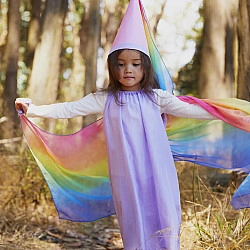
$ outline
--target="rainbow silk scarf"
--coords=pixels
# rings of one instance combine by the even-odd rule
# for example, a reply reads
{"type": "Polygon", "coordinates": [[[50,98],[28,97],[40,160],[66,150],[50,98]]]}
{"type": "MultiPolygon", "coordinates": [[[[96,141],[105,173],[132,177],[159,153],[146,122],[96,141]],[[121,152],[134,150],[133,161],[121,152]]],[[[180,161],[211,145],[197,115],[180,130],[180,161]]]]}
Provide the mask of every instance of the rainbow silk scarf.
{"type": "MultiPolygon", "coordinates": [[[[24,135],[32,153],[42,172],[50,189],[54,202],[60,218],[75,221],[91,221],[105,217],[115,213],[108,174],[108,168],[102,118],[74,134],[70,135],[57,135],[51,134],[39,128],[35,125],[25,116],[21,114],[20,119],[24,135]]],[[[176,161],[186,161],[205,166],[222,169],[250,173],[250,156],[249,152],[250,144],[250,103],[236,99],[223,99],[214,101],[197,99],[195,97],[178,97],[186,102],[198,104],[220,119],[210,120],[202,120],[183,118],[179,118],[172,116],[167,116],[167,125],[166,129],[174,159],[176,161]],[[230,101],[230,105],[225,104],[230,101]]],[[[232,204],[235,209],[250,207],[250,181],[248,176],[235,193],[232,199],[232,204]]]]}
{"type": "MultiPolygon", "coordinates": [[[[115,213],[108,173],[108,167],[102,118],[74,134],[68,135],[57,135],[51,134],[37,127],[25,115],[19,115],[24,135],[31,151],[50,189],[54,203],[58,212],[59,218],[74,221],[93,221],[111,215],[115,213]]],[[[232,98],[216,100],[200,99],[184,95],[180,99],[185,102],[197,104],[218,118],[208,121],[167,116],[167,125],[166,129],[175,161],[184,161],[196,163],[204,166],[234,171],[241,171],[250,174],[250,103],[242,100],[232,98]]],[[[138,0],[140,7],[152,63],[162,89],[173,93],[173,82],[156,46],[142,3],[138,0]]],[[[232,197],[232,204],[235,209],[250,207],[250,177],[248,176],[232,197]]]]}

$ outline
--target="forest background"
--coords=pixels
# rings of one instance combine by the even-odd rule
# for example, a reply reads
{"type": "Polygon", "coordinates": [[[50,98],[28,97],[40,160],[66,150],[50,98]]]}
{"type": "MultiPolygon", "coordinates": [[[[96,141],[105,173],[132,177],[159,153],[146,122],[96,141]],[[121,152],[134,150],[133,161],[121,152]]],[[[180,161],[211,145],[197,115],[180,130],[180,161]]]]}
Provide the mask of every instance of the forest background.
{"type": "MultiPolygon", "coordinates": [[[[106,87],[108,83],[106,59],[125,10],[129,1],[124,0],[0,0],[0,167],[0,235],[1,239],[0,248],[9,249],[18,245],[20,249],[68,249],[72,248],[91,249],[122,249],[115,217],[111,217],[96,224],[80,224],[58,221],[48,189],[38,168],[24,142],[14,103],[15,97],[30,97],[36,105],[79,99],[99,87],[106,87]],[[40,246],[42,241],[53,245],[40,246]],[[65,223],[71,231],[65,230],[65,223]]],[[[178,71],[173,73],[176,94],[197,96],[203,98],[236,97],[250,101],[250,0],[202,0],[199,6],[199,13],[195,25],[185,39],[196,43],[195,53],[191,60],[178,71]]],[[[186,249],[221,249],[247,249],[250,245],[249,210],[234,211],[230,205],[231,195],[245,175],[206,169],[195,165],[180,163],[177,167],[180,180],[183,212],[182,246],[186,249]]],[[[160,32],[164,27],[162,20],[167,26],[168,20],[166,13],[168,0],[157,0],[150,16],[150,24],[167,66],[172,62],[166,61],[174,52],[161,44],[162,38],[160,32]]],[[[48,119],[44,120],[35,120],[37,124],[50,132],[64,134],[73,133],[97,118],[95,117],[80,118],[58,121],[48,119]]],[[[187,4],[187,8],[193,4],[191,0],[187,4]]]]}

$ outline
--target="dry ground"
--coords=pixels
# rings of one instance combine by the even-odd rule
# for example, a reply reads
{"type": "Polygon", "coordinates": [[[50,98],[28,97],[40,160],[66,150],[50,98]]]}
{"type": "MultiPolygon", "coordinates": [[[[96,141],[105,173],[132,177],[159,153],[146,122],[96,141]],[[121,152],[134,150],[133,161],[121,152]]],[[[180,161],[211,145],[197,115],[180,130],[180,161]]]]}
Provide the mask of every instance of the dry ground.
{"type": "MultiPolygon", "coordinates": [[[[88,250],[97,249],[123,249],[118,227],[117,221],[115,216],[89,223],[76,223],[62,220],[58,220],[56,211],[52,202],[48,188],[37,166],[28,150],[24,150],[20,154],[18,148],[15,152],[0,148],[0,249],[16,249],[21,250],[32,249],[45,249],[49,250],[70,249],[84,249],[88,250]]],[[[177,164],[178,173],[180,182],[182,208],[183,210],[183,222],[181,232],[181,249],[186,250],[213,249],[250,249],[250,228],[249,221],[250,215],[249,211],[234,211],[230,205],[231,192],[230,185],[230,174],[213,170],[209,172],[204,168],[198,167],[191,164],[177,164]],[[218,176],[221,176],[221,182],[217,180],[218,176]]]]}

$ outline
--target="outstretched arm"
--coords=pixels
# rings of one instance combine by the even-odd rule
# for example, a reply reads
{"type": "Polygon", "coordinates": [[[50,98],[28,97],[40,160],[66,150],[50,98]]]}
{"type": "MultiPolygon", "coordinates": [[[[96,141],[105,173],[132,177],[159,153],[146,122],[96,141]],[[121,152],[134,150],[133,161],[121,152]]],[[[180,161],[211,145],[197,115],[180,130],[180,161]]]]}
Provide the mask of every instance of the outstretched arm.
{"type": "Polygon", "coordinates": [[[26,98],[17,98],[15,104],[17,111],[21,111],[29,117],[35,117],[50,118],[59,119],[70,118],[78,116],[83,116],[91,114],[102,114],[106,102],[107,94],[100,92],[101,93],[90,94],[81,99],[77,101],[71,102],[58,103],[54,104],[37,106],[33,104],[26,103],[26,98]]]}
{"type": "Polygon", "coordinates": [[[164,113],[179,117],[191,118],[208,120],[218,119],[200,106],[196,104],[190,104],[181,100],[175,96],[171,94],[166,91],[156,89],[156,96],[157,102],[159,105],[162,114],[163,113],[164,113]]]}

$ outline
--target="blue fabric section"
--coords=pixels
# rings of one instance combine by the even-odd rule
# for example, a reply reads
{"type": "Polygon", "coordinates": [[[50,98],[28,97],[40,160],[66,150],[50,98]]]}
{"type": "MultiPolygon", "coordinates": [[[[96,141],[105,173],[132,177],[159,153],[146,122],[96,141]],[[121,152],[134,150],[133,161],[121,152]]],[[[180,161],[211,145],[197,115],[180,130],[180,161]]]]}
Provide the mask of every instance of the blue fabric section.
{"type": "Polygon", "coordinates": [[[196,128],[187,130],[182,133],[178,134],[178,139],[175,134],[174,136],[169,136],[171,147],[175,161],[186,161],[210,167],[250,173],[250,156],[249,152],[250,144],[250,133],[244,131],[236,128],[217,120],[209,122],[206,126],[208,128],[203,130],[203,133],[196,132],[196,128]],[[184,134],[188,134],[188,137],[184,134]],[[171,138],[175,137],[175,139],[171,138]]]}
{"type": "MultiPolygon", "coordinates": [[[[196,126],[179,133],[170,135],[169,138],[173,156],[175,161],[185,161],[209,167],[222,169],[241,172],[250,173],[250,133],[244,131],[231,126],[219,120],[215,120],[213,121],[204,121],[202,130],[199,130],[196,126]]],[[[231,204],[235,209],[246,208],[250,208],[250,176],[248,176],[235,193],[232,198],[231,204]]]]}
{"type": "Polygon", "coordinates": [[[249,174],[246,178],[235,193],[232,198],[232,206],[236,209],[246,208],[250,208],[250,176],[249,174]]]}

